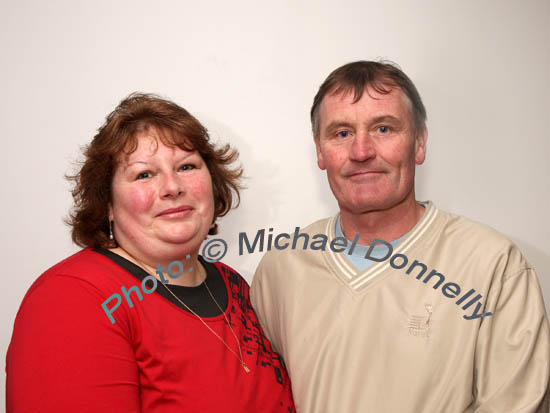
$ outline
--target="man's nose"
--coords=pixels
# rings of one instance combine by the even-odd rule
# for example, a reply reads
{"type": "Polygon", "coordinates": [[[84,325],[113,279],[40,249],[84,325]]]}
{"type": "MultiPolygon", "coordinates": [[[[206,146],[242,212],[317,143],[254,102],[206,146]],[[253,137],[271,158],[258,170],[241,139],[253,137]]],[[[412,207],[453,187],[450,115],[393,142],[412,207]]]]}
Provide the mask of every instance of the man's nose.
{"type": "Polygon", "coordinates": [[[350,160],[361,162],[365,161],[376,156],[376,152],[375,145],[372,139],[369,135],[367,131],[361,131],[357,133],[352,142],[349,155],[350,160]]]}

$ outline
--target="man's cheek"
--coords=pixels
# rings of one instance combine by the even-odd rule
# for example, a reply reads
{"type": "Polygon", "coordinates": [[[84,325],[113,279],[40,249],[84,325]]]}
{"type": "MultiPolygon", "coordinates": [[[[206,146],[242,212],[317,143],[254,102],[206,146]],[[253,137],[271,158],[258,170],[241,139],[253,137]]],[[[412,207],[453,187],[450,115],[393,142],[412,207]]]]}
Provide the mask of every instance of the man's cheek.
{"type": "Polygon", "coordinates": [[[345,162],[346,158],[340,151],[327,151],[324,155],[324,159],[327,170],[336,171],[340,170],[345,162]]]}

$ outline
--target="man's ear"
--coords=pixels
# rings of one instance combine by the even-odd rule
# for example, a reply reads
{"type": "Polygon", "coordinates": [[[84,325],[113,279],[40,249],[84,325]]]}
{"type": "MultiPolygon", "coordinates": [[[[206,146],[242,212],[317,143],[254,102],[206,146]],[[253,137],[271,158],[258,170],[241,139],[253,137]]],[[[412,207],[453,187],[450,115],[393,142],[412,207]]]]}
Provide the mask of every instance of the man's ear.
{"type": "Polygon", "coordinates": [[[326,170],[326,168],[322,152],[321,153],[320,140],[318,137],[314,136],[313,135],[313,139],[316,146],[317,160],[318,167],[322,170],[326,170]]]}
{"type": "Polygon", "coordinates": [[[421,131],[416,134],[415,143],[415,161],[417,165],[421,165],[424,161],[426,156],[427,148],[427,142],[428,134],[426,126],[424,125],[421,131]]]}

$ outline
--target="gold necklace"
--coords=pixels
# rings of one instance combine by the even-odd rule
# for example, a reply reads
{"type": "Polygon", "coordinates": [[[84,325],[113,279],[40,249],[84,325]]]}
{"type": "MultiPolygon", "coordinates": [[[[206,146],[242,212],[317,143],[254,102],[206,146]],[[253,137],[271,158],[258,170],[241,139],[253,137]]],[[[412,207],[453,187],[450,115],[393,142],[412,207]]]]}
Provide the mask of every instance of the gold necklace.
{"type": "MultiPolygon", "coordinates": [[[[227,348],[240,362],[242,366],[246,373],[250,373],[250,370],[245,363],[242,354],[241,347],[239,341],[230,324],[224,312],[212,294],[206,283],[206,279],[207,273],[205,268],[201,265],[199,266],[204,270],[205,274],[205,278],[203,282],[205,286],[211,297],[218,307],[222,313],[236,341],[239,350],[240,358],[233,350],[212,328],[195,312],[181,300],[160,280],[157,281],[180,303],[191,313],[197,317],[211,333],[215,335],[227,348]]],[[[147,266],[139,260],[124,250],[123,251],[127,254],[134,260],[140,264],[143,268],[147,268],[147,266]]]]}
{"type": "Polygon", "coordinates": [[[243,359],[241,347],[239,341],[226,316],[224,312],[212,294],[206,283],[206,276],[203,283],[211,297],[222,313],[236,341],[239,352],[238,356],[234,351],[213,329],[195,312],[180,299],[164,284],[160,282],[169,293],[190,312],[198,318],[210,332],[216,336],[226,347],[240,362],[242,366],[246,373],[249,373],[250,371],[243,359]]]}
{"type": "Polygon", "coordinates": [[[203,283],[206,288],[212,299],[215,303],[224,317],[226,322],[230,329],[234,337],[238,347],[240,356],[240,360],[241,362],[243,367],[247,373],[250,371],[246,365],[243,358],[240,344],[238,339],[233,329],[232,328],[228,319],[221,307],[211,292],[206,282],[206,277],[203,283]]]}

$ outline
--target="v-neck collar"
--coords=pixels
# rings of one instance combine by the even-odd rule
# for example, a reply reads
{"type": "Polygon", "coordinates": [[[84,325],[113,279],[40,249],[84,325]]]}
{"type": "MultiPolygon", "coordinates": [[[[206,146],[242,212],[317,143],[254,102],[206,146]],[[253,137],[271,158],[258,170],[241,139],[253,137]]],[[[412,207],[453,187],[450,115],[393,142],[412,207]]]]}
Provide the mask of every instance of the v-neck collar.
{"type": "MultiPolygon", "coordinates": [[[[389,258],[381,262],[377,262],[372,265],[363,271],[359,271],[350,261],[347,257],[345,253],[340,253],[327,249],[323,256],[327,264],[333,271],[336,276],[355,293],[359,293],[365,290],[390,267],[389,258]]],[[[392,255],[399,254],[406,254],[426,232],[432,225],[440,214],[438,210],[431,201],[428,201],[423,215],[417,223],[393,250],[392,255]]],[[[325,233],[330,240],[336,238],[335,226],[340,213],[327,220],[325,229],[325,233]]]]}

